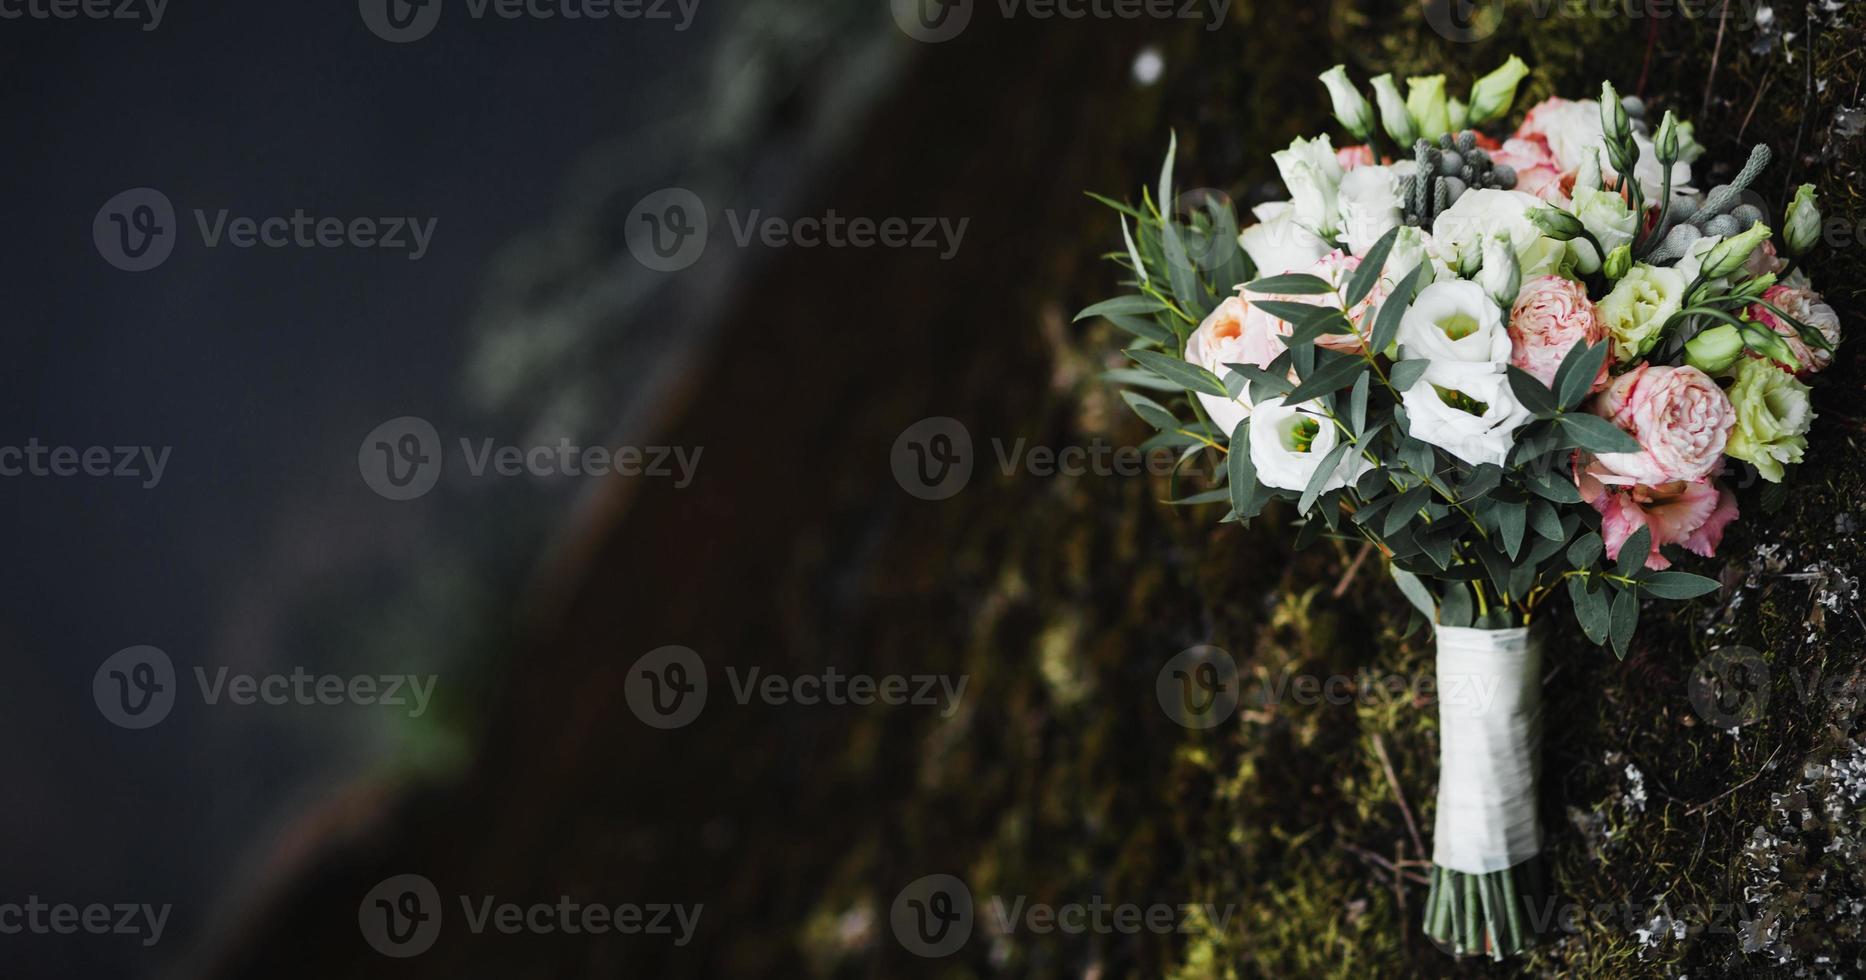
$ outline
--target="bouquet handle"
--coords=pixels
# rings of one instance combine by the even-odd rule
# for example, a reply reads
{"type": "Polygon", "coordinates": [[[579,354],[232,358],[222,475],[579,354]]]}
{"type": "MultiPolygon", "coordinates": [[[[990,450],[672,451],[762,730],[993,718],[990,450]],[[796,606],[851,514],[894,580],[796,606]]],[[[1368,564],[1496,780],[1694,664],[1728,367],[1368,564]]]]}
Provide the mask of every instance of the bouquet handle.
{"type": "Polygon", "coordinates": [[[1546,889],[1538,856],[1542,845],[1537,793],[1540,770],[1542,630],[1525,628],[1499,630],[1441,627],[1437,631],[1437,676],[1440,718],[1440,775],[1434,833],[1434,864],[1423,929],[1431,939],[1458,955],[1487,954],[1496,961],[1525,949],[1533,941],[1539,921],[1532,908],[1546,889]]]}

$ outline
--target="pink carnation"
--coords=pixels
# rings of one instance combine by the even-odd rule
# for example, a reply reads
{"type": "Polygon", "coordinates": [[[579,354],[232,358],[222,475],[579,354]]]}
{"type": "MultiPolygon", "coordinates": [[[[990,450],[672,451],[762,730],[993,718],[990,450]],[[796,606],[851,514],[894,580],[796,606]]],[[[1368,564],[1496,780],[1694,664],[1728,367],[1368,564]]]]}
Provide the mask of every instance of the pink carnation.
{"type": "MultiPolygon", "coordinates": [[[[1512,349],[1510,363],[1535,377],[1550,388],[1562,361],[1576,343],[1598,344],[1607,338],[1607,330],[1582,284],[1557,276],[1536,277],[1523,285],[1511,312],[1508,330],[1512,349]]],[[[1607,365],[1604,361],[1593,385],[1594,391],[1604,387],[1608,379],[1607,365]]]]}
{"type": "Polygon", "coordinates": [[[1493,164],[1513,167],[1517,177],[1516,190],[1531,194],[1545,201],[1566,203],[1567,195],[1564,191],[1564,173],[1545,140],[1541,139],[1510,138],[1497,150],[1490,154],[1493,164]]]}
{"type": "MultiPolygon", "coordinates": [[[[1840,338],[1840,325],[1837,313],[1814,290],[1778,284],[1763,293],[1763,299],[1791,317],[1817,329],[1833,345],[1838,345],[1840,338]]],[[[1755,303],[1748,310],[1749,319],[1767,326],[1783,337],[1790,352],[1800,365],[1799,375],[1804,377],[1823,370],[1832,363],[1833,351],[1810,347],[1802,337],[1799,330],[1767,307],[1755,303]]]]}
{"type": "Polygon", "coordinates": [[[1611,470],[1638,484],[1657,486],[1671,481],[1701,481],[1717,467],[1737,415],[1727,395],[1703,372],[1689,366],[1671,367],[1642,364],[1618,378],[1598,398],[1593,411],[1629,433],[1642,445],[1639,452],[1602,454],[1599,460],[1611,470]]]}
{"type": "Polygon", "coordinates": [[[1377,162],[1371,146],[1365,144],[1340,147],[1336,152],[1337,160],[1344,171],[1352,170],[1362,165],[1372,165],[1377,162]]]}
{"type": "Polygon", "coordinates": [[[1582,457],[1577,464],[1577,483],[1584,498],[1601,514],[1601,531],[1607,557],[1616,561],[1626,541],[1642,527],[1652,532],[1646,567],[1657,570],[1671,566],[1659,549],[1665,545],[1677,545],[1705,557],[1713,557],[1729,524],[1739,515],[1734,493],[1714,480],[1676,481],[1654,486],[1631,484],[1599,461],[1582,457]]]}

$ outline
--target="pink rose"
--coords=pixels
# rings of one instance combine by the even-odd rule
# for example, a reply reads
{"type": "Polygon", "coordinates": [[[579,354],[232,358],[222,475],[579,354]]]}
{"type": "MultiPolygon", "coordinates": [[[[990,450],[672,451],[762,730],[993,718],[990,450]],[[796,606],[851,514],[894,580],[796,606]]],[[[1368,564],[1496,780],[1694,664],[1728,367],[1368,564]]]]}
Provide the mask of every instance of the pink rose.
{"type": "MultiPolygon", "coordinates": [[[[1366,298],[1346,314],[1357,334],[1332,334],[1319,337],[1315,343],[1327,348],[1351,353],[1359,350],[1372,324],[1362,325],[1390,292],[1391,286],[1383,280],[1377,282],[1366,298]]],[[[1301,271],[1326,280],[1338,290],[1344,289],[1361,262],[1359,257],[1335,250],[1301,271]]],[[[1340,309],[1337,295],[1269,295],[1246,293],[1246,300],[1274,300],[1340,309]]],[[[1249,316],[1268,321],[1267,326],[1260,327],[1284,338],[1294,330],[1292,325],[1276,318],[1253,304],[1249,316]]]]}
{"type": "MultiPolygon", "coordinates": [[[[1597,344],[1607,338],[1607,327],[1600,319],[1584,285],[1558,276],[1548,275],[1530,280],[1522,286],[1511,312],[1508,330],[1512,349],[1510,363],[1535,377],[1550,388],[1562,361],[1576,343],[1597,344]]],[[[1592,389],[1598,391],[1608,380],[1608,366],[1604,361],[1592,389]]]]}
{"type": "Polygon", "coordinates": [[[1739,515],[1734,493],[1711,479],[1672,482],[1656,486],[1629,484],[1599,461],[1584,456],[1577,463],[1577,483],[1584,498],[1602,515],[1601,532],[1608,560],[1617,560],[1626,541],[1643,526],[1651,532],[1651,544],[1645,567],[1659,571],[1671,565],[1659,549],[1665,545],[1677,545],[1705,557],[1713,557],[1727,526],[1739,515]]]}
{"type": "Polygon", "coordinates": [[[1365,144],[1342,147],[1336,151],[1337,160],[1344,171],[1352,170],[1362,165],[1372,165],[1377,162],[1371,147],[1365,144]]]}
{"type": "Polygon", "coordinates": [[[1771,240],[1765,240],[1751,254],[1746,261],[1744,273],[1752,278],[1766,274],[1779,274],[1788,264],[1780,258],[1771,240]]]}
{"type": "Polygon", "coordinates": [[[1516,190],[1531,194],[1545,201],[1565,203],[1568,195],[1564,192],[1564,172],[1545,141],[1539,138],[1532,139],[1512,138],[1505,141],[1500,148],[1490,154],[1493,164],[1510,166],[1515,171],[1517,178],[1516,190]]]}
{"type": "Polygon", "coordinates": [[[1609,469],[1640,485],[1655,486],[1680,480],[1695,481],[1706,478],[1718,464],[1735,421],[1735,410],[1727,395],[1703,372],[1691,367],[1670,367],[1642,364],[1618,378],[1598,397],[1593,411],[1629,433],[1642,445],[1640,452],[1600,454],[1600,461],[1609,469]]]}
{"type": "MultiPolygon", "coordinates": [[[[1840,325],[1837,313],[1814,290],[1778,284],[1763,293],[1763,299],[1799,321],[1815,328],[1834,346],[1840,342],[1840,325]]],[[[1790,352],[1801,366],[1798,375],[1804,377],[1823,370],[1831,364],[1834,352],[1809,346],[1794,325],[1784,320],[1767,307],[1755,303],[1748,310],[1749,319],[1767,326],[1783,337],[1790,352]]]]}

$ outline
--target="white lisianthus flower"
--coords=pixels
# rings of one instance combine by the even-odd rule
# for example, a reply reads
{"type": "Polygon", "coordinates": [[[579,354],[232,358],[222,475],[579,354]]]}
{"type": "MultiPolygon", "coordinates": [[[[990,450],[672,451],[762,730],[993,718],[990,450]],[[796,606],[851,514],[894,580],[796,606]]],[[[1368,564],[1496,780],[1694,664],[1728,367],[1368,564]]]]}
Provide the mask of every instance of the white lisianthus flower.
{"type": "MultiPolygon", "coordinates": [[[[1607,253],[1623,245],[1631,245],[1638,225],[1638,218],[1620,194],[1577,186],[1574,190],[1570,210],[1607,253]]],[[[1577,260],[1577,267],[1582,273],[1590,274],[1600,269],[1606,255],[1596,253],[1593,245],[1583,238],[1576,238],[1570,243],[1577,260]]]]}
{"type": "MultiPolygon", "coordinates": [[[[1279,397],[1260,402],[1249,417],[1250,455],[1259,482],[1266,486],[1295,491],[1305,490],[1325,457],[1339,445],[1340,431],[1331,420],[1296,407],[1290,407],[1279,397]]],[[[1358,455],[1348,454],[1337,465],[1335,473],[1325,479],[1323,492],[1345,486],[1371,467],[1358,455]]]]}
{"type": "Polygon", "coordinates": [[[1425,288],[1403,317],[1397,334],[1404,359],[1424,358],[1434,362],[1490,365],[1499,372],[1511,354],[1511,343],[1500,307],[1479,283],[1465,279],[1435,283],[1425,288]]]}
{"type": "Polygon", "coordinates": [[[1289,202],[1271,202],[1252,209],[1260,222],[1240,232],[1239,243],[1251,260],[1260,278],[1308,268],[1332,250],[1328,243],[1299,222],[1294,206],[1289,202]]]}
{"type": "Polygon", "coordinates": [[[1528,217],[1529,211],[1546,206],[1541,200],[1524,192],[1481,188],[1466,191],[1454,204],[1435,218],[1432,234],[1441,255],[1447,258],[1464,254],[1467,248],[1475,248],[1484,237],[1505,237],[1521,261],[1543,233],[1528,217]]]}
{"type": "Polygon", "coordinates": [[[1326,236],[1338,231],[1337,191],[1344,172],[1329,137],[1325,135],[1311,141],[1297,137],[1288,149],[1274,153],[1273,158],[1284,182],[1290,191],[1297,221],[1316,233],[1326,236]]]}
{"type": "Polygon", "coordinates": [[[1341,228],[1350,252],[1357,256],[1363,256],[1390,230],[1401,225],[1403,218],[1400,179],[1388,166],[1366,165],[1347,172],[1338,186],[1338,203],[1341,228]]]}
{"type": "Polygon", "coordinates": [[[1435,360],[1402,396],[1412,437],[1441,448],[1470,465],[1490,463],[1503,466],[1515,441],[1515,431],[1532,420],[1533,416],[1516,398],[1500,365],[1458,363],[1435,360]]]}

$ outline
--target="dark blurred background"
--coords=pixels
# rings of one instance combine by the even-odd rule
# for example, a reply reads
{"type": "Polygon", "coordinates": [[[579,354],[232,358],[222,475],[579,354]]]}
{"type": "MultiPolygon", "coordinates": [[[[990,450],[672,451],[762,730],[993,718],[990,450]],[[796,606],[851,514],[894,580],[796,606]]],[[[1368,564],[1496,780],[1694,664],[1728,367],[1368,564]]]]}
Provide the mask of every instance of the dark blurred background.
{"type": "MultiPolygon", "coordinates": [[[[1425,3],[1170,3],[1171,16],[1040,18],[1047,4],[865,0],[647,0],[664,17],[596,20],[471,12],[477,0],[168,3],[158,21],[43,17],[3,0],[0,45],[14,234],[0,238],[9,324],[0,446],[166,448],[162,478],[0,476],[14,531],[1,608],[0,929],[10,902],[171,906],[159,944],[128,935],[0,934],[0,977],[1224,976],[1496,971],[1445,959],[1416,937],[1421,890],[1382,877],[1356,854],[1403,853],[1409,837],[1389,786],[1428,800],[1437,752],[1429,712],[1270,711],[1211,733],[1180,728],[1154,700],[1160,664],[1193,643],[1226,644],[1253,670],[1429,670],[1398,598],[1325,548],[1294,555],[1277,527],[1217,527],[1210,509],[1166,508],[1164,479],[1046,476],[998,463],[1008,447],[1133,445],[1147,434],[1096,376],[1122,363],[1112,327],[1069,317],[1114,292],[1117,225],[1083,190],[1135,198],[1176,130],[1181,187],[1216,187],[1244,206],[1278,195],[1269,152],[1330,125],[1318,71],[1451,73],[1453,91],[1516,53],[1537,67],[1524,99],[1587,92],[1603,78],[1691,116],[1725,172],[1748,139],[1786,149],[1783,178],[1858,185],[1858,28],[1835,10],[1708,19],[1524,12],[1530,4],[1425,3]],[[1006,933],[986,925],[949,957],[916,956],[890,917],[918,881],[938,873],[1031,902],[1218,903],[1237,915],[1179,932],[1006,933]],[[934,676],[968,684],[956,710],[735,702],[728,670],[934,676]],[[694,936],[469,931],[458,902],[487,895],[511,902],[704,905],[694,936]],[[427,249],[206,246],[194,215],[410,218],[434,224],[427,249]],[[699,460],[690,477],[473,476],[459,440],[525,447],[679,447],[699,460]],[[429,706],[206,703],[195,675],[288,675],[433,677],[429,706]],[[812,248],[734,241],[747,218],[827,216],[966,222],[956,248],[812,248]],[[695,651],[711,689],[702,714],[662,728],[640,710],[642,658],[673,645],[695,651]],[[369,914],[374,896],[401,901],[409,874],[431,883],[445,912],[438,938],[386,956],[369,914]],[[903,433],[961,432],[971,440],[970,484],[939,501],[903,474],[903,433]],[[173,206],[172,254],[143,272],[112,237],[173,206]],[[655,254],[651,221],[694,228],[705,209],[705,247],[655,254]],[[158,685],[168,714],[144,728],[125,705],[158,685]],[[398,488],[394,473],[439,450],[424,482],[398,488]],[[1795,44],[1841,68],[1819,88],[1795,44]]],[[[1683,865],[1693,898],[1723,893],[1774,780],[1756,780],[1774,752],[1676,729],[1698,607],[1684,607],[1621,666],[1573,643],[1555,707],[1575,728],[1552,749],[1545,807],[1566,883],[1583,901],[1608,900],[1658,866],[1683,865]],[[1725,800],[1716,816],[1647,820],[1652,849],[1598,853],[1562,816],[1611,805],[1631,745],[1681,798],[1725,800]]],[[[1861,470],[1842,413],[1808,492],[1752,540],[1823,541],[1861,470]]],[[[1646,966],[1630,932],[1548,946],[1542,972],[1646,966]]],[[[1803,613],[1767,592],[1719,628],[1798,630],[1803,613]]],[[[1809,760],[1821,703],[1771,719],[1809,760]]],[[[1665,951],[1701,973],[1736,961],[1729,943],[1665,951]]],[[[1848,615],[1806,657],[1859,648],[1848,615]]],[[[1824,273],[1849,303],[1857,276],[1824,273]]]]}

